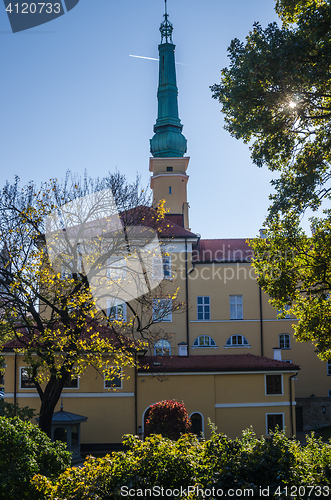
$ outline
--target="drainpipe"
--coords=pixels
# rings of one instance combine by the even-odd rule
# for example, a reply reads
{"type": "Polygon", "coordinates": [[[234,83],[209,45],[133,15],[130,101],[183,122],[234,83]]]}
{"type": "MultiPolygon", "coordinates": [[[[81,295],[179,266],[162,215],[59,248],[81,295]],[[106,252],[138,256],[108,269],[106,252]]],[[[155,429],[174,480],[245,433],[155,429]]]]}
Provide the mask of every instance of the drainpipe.
{"type": "Polygon", "coordinates": [[[261,352],[261,356],[264,356],[264,351],[263,332],[263,320],[262,301],[262,293],[261,286],[259,286],[259,297],[260,315],[260,336],[261,352]]]}
{"type": "Polygon", "coordinates": [[[135,394],[134,403],[135,421],[135,434],[138,435],[138,424],[137,405],[137,378],[138,374],[137,359],[137,351],[135,351],[135,389],[134,387],[135,394]]]}
{"type": "Polygon", "coordinates": [[[16,413],[17,395],[17,355],[15,352],[14,363],[14,414],[16,417],[16,413]]]}
{"type": "Polygon", "coordinates": [[[189,317],[188,302],[189,298],[188,289],[188,257],[187,242],[187,238],[185,238],[185,284],[186,304],[186,335],[187,351],[187,355],[189,355],[189,317]]]}
{"type": "Polygon", "coordinates": [[[298,375],[298,372],[295,373],[295,374],[289,377],[289,381],[290,397],[290,408],[291,426],[291,434],[293,438],[294,432],[293,413],[292,394],[292,379],[298,375]]]}

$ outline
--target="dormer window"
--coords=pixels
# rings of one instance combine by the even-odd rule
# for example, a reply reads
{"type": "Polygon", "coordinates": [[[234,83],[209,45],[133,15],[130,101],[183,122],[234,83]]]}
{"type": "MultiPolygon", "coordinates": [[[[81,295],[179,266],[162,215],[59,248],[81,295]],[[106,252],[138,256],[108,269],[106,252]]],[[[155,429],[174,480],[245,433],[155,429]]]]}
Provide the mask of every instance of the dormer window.
{"type": "Polygon", "coordinates": [[[167,169],[168,173],[169,172],[173,171],[173,167],[172,166],[168,166],[167,169]]]}

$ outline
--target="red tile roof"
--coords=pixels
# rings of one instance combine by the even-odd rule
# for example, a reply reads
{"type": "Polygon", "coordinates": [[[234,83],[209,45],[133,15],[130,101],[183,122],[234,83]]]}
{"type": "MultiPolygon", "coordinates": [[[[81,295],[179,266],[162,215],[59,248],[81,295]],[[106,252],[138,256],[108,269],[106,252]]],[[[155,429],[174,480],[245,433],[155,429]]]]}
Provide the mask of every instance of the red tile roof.
{"type": "MultiPolygon", "coordinates": [[[[82,340],[88,340],[94,333],[99,333],[99,339],[108,339],[112,341],[113,345],[118,347],[125,346],[131,346],[132,342],[125,336],[116,334],[111,328],[97,323],[96,321],[92,321],[82,332],[80,338],[82,340]],[[88,331],[89,327],[93,328],[88,331]]],[[[24,349],[29,341],[30,335],[28,331],[24,328],[20,328],[19,330],[22,334],[22,337],[18,339],[14,339],[6,343],[1,349],[1,351],[6,352],[11,351],[15,349],[24,349]]],[[[35,328],[35,333],[39,331],[35,328]]],[[[56,325],[53,327],[56,328],[56,325]]]]}
{"type": "Polygon", "coordinates": [[[169,372],[227,372],[250,371],[259,371],[263,372],[270,371],[291,371],[300,369],[299,365],[250,354],[234,354],[232,355],[204,355],[182,356],[145,356],[139,359],[140,365],[139,372],[156,372],[160,373],[169,372]]]}
{"type": "Polygon", "coordinates": [[[253,250],[250,248],[245,239],[201,239],[193,253],[193,261],[196,263],[200,262],[204,263],[209,262],[250,262],[253,257],[253,250]]]}
{"type": "Polygon", "coordinates": [[[159,220],[158,217],[157,211],[153,208],[142,206],[120,214],[122,222],[125,226],[143,226],[150,227],[158,231],[159,238],[192,238],[197,239],[198,237],[196,234],[183,228],[182,214],[166,214],[164,218],[159,220]]]}

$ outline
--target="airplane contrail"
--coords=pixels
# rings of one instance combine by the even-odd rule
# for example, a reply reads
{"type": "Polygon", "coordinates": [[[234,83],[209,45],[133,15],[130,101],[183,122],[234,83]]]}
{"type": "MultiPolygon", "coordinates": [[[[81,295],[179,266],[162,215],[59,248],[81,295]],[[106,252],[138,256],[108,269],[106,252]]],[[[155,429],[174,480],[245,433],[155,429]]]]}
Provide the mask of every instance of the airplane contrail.
{"type": "MultiPolygon", "coordinates": [[[[146,57],[147,56],[131,55],[130,53],[129,57],[133,57],[138,58],[150,60],[158,61],[160,60],[156,58],[146,57]]],[[[183,63],[175,62],[175,64],[189,66],[193,66],[188,64],[183,63]]]]}

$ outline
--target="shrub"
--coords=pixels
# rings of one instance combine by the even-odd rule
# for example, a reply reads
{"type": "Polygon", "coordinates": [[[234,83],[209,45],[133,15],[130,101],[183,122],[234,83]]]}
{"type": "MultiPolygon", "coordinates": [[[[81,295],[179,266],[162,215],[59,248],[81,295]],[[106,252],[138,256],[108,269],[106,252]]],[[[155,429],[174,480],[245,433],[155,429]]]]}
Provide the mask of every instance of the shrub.
{"type": "Polygon", "coordinates": [[[65,444],[58,442],[52,443],[48,436],[44,433],[36,426],[29,422],[24,422],[17,417],[10,419],[4,417],[0,417],[0,468],[1,472],[0,489],[0,498],[8,500],[35,500],[45,497],[39,496],[35,488],[31,485],[30,481],[35,474],[40,474],[54,479],[58,476],[70,465],[71,455],[66,449],[65,444]]]}
{"type": "MultiPolygon", "coordinates": [[[[136,436],[128,436],[124,442],[129,448],[127,452],[118,452],[100,459],[89,457],[82,468],[72,468],[67,470],[55,481],[37,475],[32,481],[48,500],[101,500],[131,498],[178,498],[178,494],[171,495],[158,493],[163,486],[164,491],[195,486],[201,489],[223,489],[225,498],[228,488],[240,491],[230,498],[261,497],[260,488],[270,488],[269,498],[280,498],[290,500],[295,489],[297,493],[293,498],[330,498],[327,492],[331,479],[331,445],[311,437],[306,446],[301,446],[298,441],[286,438],[284,432],[277,432],[268,439],[257,439],[253,431],[250,429],[243,432],[243,437],[231,440],[226,435],[213,432],[211,440],[199,441],[194,435],[183,435],[178,441],[172,441],[159,435],[150,436],[143,442],[136,436]],[[152,495],[143,491],[154,487],[160,488],[152,495]],[[248,495],[245,489],[249,489],[253,492],[248,495]],[[288,487],[287,494],[283,490],[288,487]]],[[[202,498],[196,490],[181,496],[192,500],[202,498]]]]}
{"type": "Polygon", "coordinates": [[[149,406],[148,417],[146,421],[145,436],[149,436],[152,434],[160,434],[164,437],[174,440],[178,440],[181,434],[189,433],[191,430],[191,423],[185,405],[174,400],[165,400],[149,406]]]}
{"type": "Polygon", "coordinates": [[[0,416],[3,416],[8,418],[12,418],[16,416],[22,420],[29,420],[36,416],[35,410],[29,407],[20,407],[18,403],[15,404],[6,402],[5,401],[1,399],[0,402],[0,416]]]}

